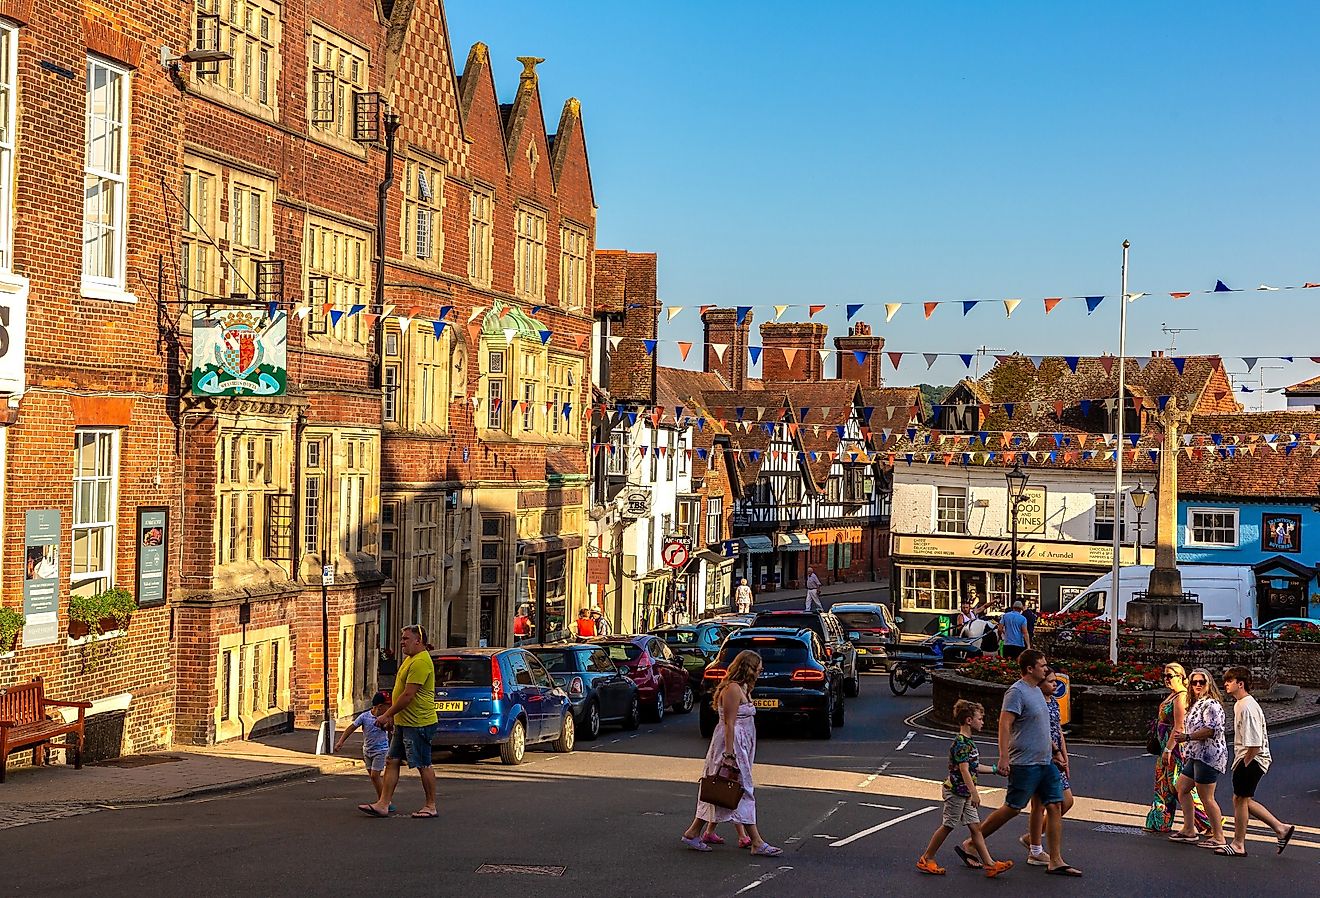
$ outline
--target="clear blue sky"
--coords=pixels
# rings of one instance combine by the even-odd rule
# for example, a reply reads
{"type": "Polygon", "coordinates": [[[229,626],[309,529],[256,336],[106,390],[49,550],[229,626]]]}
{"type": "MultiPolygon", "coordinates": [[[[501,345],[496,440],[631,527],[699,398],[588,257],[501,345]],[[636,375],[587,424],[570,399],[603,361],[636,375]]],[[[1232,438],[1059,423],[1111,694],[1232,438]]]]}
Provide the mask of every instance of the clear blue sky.
{"type": "MultiPolygon", "coordinates": [[[[489,44],[502,101],[512,98],[522,55],[542,55],[541,90],[552,127],[565,97],[581,98],[599,212],[598,245],[659,253],[663,304],[868,303],[861,316],[899,352],[967,352],[983,346],[1040,355],[1117,351],[1120,241],[1131,239],[1130,291],[1211,289],[1218,277],[1234,288],[1320,282],[1320,163],[1320,69],[1314,55],[1320,8],[1310,3],[923,3],[727,0],[650,2],[449,0],[446,5],[457,58],[477,39],[489,44]],[[1006,298],[1026,300],[1008,322],[999,303],[979,306],[964,318],[958,305],[942,306],[929,322],[911,305],[886,326],[882,302],[1006,298]],[[1109,297],[1090,318],[1081,302],[1065,302],[1046,318],[1039,298],[1061,294],[1109,297]]],[[[1320,354],[1319,289],[1284,293],[1245,292],[1175,301],[1156,295],[1130,305],[1129,353],[1170,346],[1160,326],[1200,329],[1178,336],[1178,351],[1224,354],[1229,372],[1245,371],[1239,356],[1296,355],[1298,364],[1263,361],[1248,381],[1281,386],[1320,372],[1304,358],[1320,354]]],[[[952,382],[965,373],[962,362],[942,359],[931,372],[914,356],[888,382],[952,382]]],[[[697,314],[691,309],[661,328],[661,339],[701,339],[697,314]]],[[[842,334],[845,314],[839,306],[817,317],[842,334]]],[[[660,358],[676,364],[672,343],[660,358]]]]}

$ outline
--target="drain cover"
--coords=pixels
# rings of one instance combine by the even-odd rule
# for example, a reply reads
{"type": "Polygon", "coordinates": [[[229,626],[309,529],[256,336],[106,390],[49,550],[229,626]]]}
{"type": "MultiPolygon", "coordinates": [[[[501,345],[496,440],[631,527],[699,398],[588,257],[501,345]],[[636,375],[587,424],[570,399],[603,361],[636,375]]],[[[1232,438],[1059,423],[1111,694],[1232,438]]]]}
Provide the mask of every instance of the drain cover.
{"type": "Polygon", "coordinates": [[[543,865],[483,864],[476,869],[476,874],[508,874],[542,876],[562,876],[567,868],[563,866],[543,865]]]}
{"type": "Polygon", "coordinates": [[[180,756],[176,756],[164,754],[145,754],[141,755],[132,755],[96,762],[93,766],[119,768],[135,768],[167,763],[176,762],[183,760],[180,756]]]}
{"type": "Polygon", "coordinates": [[[1100,832],[1125,834],[1140,835],[1143,831],[1140,827],[1106,824],[1102,824],[1093,828],[1093,831],[1100,832]]]}

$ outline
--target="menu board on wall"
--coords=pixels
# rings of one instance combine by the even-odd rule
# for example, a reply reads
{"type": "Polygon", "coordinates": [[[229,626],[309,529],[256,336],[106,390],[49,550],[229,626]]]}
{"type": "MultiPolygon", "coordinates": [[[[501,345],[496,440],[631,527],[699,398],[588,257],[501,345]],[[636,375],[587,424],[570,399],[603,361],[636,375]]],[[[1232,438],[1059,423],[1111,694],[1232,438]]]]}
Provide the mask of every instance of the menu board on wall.
{"type": "Polygon", "coordinates": [[[22,646],[27,647],[52,644],[58,639],[59,580],[60,574],[60,511],[52,509],[35,509],[26,511],[25,526],[25,561],[23,591],[25,623],[22,634],[22,646]]]}
{"type": "Polygon", "coordinates": [[[163,506],[145,506],[137,508],[137,543],[136,600],[139,608],[165,604],[167,596],[168,531],[168,509],[163,506]]]}

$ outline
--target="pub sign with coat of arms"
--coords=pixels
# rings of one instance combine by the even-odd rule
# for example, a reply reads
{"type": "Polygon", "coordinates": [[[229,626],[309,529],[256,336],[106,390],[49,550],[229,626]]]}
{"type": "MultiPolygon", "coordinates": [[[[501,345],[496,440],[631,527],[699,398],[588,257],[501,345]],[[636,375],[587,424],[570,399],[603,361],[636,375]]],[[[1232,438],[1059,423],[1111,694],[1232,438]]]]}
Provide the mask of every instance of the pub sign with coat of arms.
{"type": "Polygon", "coordinates": [[[273,317],[248,309],[216,310],[193,314],[193,350],[191,393],[197,396],[270,396],[285,394],[286,389],[287,315],[280,310],[273,317]]]}

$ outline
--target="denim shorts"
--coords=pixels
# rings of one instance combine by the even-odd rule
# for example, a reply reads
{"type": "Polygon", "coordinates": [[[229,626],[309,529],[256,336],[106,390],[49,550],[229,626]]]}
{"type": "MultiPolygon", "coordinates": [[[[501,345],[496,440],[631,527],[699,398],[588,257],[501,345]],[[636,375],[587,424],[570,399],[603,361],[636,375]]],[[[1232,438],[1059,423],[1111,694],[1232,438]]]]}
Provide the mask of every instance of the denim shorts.
{"type": "Polygon", "coordinates": [[[1005,804],[1017,810],[1021,810],[1029,804],[1032,797],[1038,797],[1043,804],[1060,803],[1064,800],[1061,773],[1053,763],[1037,765],[1011,765],[1005,804]]]}
{"type": "Polygon", "coordinates": [[[1184,763],[1182,774],[1190,777],[1197,785],[1208,785],[1216,783],[1220,773],[1216,768],[1198,759],[1193,759],[1184,763]]]}
{"type": "Polygon", "coordinates": [[[383,771],[385,767],[388,750],[382,751],[370,751],[364,748],[363,751],[363,760],[367,770],[376,772],[383,771]]]}
{"type": "Polygon", "coordinates": [[[431,741],[438,728],[438,722],[422,727],[412,727],[395,725],[391,739],[388,759],[406,761],[409,768],[423,768],[432,766],[432,748],[431,741]]]}

